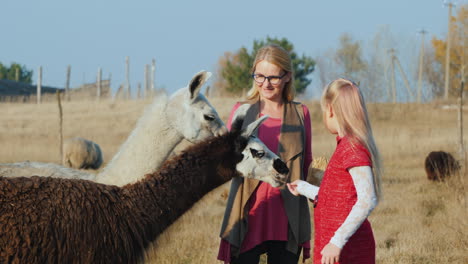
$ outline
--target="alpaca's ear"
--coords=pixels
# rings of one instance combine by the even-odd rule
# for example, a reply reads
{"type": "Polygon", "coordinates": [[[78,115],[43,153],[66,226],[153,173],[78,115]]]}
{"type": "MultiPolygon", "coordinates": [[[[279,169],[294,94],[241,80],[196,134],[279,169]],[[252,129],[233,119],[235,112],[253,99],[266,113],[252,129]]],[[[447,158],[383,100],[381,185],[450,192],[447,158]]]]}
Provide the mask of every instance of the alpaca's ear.
{"type": "Polygon", "coordinates": [[[211,76],[212,75],[211,72],[203,71],[201,71],[195,75],[192,79],[189,84],[190,97],[190,101],[191,100],[195,99],[198,95],[201,89],[201,88],[211,76]]]}
{"type": "Polygon", "coordinates": [[[265,115],[256,120],[247,126],[244,131],[242,131],[241,135],[247,138],[253,135],[255,135],[256,137],[258,127],[269,117],[266,115],[265,115]]]}
{"type": "Polygon", "coordinates": [[[239,106],[233,115],[231,122],[231,131],[240,131],[242,128],[243,122],[245,118],[247,112],[249,108],[249,106],[248,104],[244,104],[240,106],[239,106]]]}
{"type": "Polygon", "coordinates": [[[231,127],[230,131],[233,132],[237,132],[241,130],[242,128],[243,123],[244,119],[245,116],[237,116],[237,118],[233,119],[231,123],[231,127]]]}

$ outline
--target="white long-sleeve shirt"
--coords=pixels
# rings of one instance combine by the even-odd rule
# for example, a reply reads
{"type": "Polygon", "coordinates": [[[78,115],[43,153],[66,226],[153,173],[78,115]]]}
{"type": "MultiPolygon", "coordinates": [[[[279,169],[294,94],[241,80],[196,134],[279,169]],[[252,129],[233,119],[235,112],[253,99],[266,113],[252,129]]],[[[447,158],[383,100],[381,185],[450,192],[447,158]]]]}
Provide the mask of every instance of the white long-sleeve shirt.
{"type": "MultiPolygon", "coordinates": [[[[356,189],[357,195],[357,200],[343,224],[336,230],[334,236],[329,241],[341,249],[349,239],[357,230],[372,211],[377,204],[377,198],[373,181],[373,174],[370,166],[351,167],[349,171],[356,189]]],[[[297,191],[302,195],[313,200],[318,193],[319,187],[310,184],[304,181],[299,181],[297,185],[297,191]]]]}

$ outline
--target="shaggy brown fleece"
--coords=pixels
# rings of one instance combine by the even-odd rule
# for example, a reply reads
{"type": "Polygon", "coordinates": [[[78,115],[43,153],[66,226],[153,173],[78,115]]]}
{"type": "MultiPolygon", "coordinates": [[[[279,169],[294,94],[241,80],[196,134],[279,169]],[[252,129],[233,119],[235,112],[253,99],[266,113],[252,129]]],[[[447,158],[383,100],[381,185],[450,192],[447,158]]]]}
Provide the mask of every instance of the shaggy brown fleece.
{"type": "Polygon", "coordinates": [[[443,181],[447,177],[459,171],[460,167],[459,162],[449,153],[442,151],[434,151],[429,153],[425,160],[425,168],[426,174],[428,179],[434,181],[443,181]]]}
{"type": "Polygon", "coordinates": [[[157,173],[149,174],[141,181],[121,187],[104,185],[89,181],[81,180],[39,177],[0,178],[0,263],[135,263],[143,260],[144,250],[147,245],[205,194],[238,175],[234,165],[242,160],[242,152],[248,140],[240,136],[240,132],[231,132],[225,135],[207,140],[188,149],[182,154],[166,162],[157,173]]]}

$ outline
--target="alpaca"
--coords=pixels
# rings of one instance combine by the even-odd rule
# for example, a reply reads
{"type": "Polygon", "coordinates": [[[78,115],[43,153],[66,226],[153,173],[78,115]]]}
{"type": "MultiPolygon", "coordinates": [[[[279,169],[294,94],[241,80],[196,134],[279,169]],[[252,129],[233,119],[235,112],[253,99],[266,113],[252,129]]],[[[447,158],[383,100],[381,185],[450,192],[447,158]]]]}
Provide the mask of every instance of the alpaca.
{"type": "Polygon", "coordinates": [[[29,176],[38,175],[48,177],[63,177],[63,175],[67,175],[67,178],[83,179],[88,180],[95,180],[95,174],[90,173],[83,171],[61,166],[57,164],[49,163],[36,162],[24,161],[25,162],[10,163],[0,164],[0,176],[14,177],[29,176]]]}
{"type": "MultiPolygon", "coordinates": [[[[136,181],[146,174],[156,171],[165,159],[166,160],[176,146],[184,139],[192,143],[225,133],[227,130],[217,113],[206,98],[200,91],[203,85],[211,76],[211,72],[201,71],[192,78],[188,86],[180,89],[169,98],[164,95],[157,97],[151,105],[147,107],[144,114],[137,123],[136,127],[109,163],[97,175],[92,173],[84,173],[79,171],[62,169],[52,176],[59,176],[63,178],[88,179],[102,183],[122,186],[136,181]]],[[[31,172],[22,176],[49,176],[49,174],[40,174],[46,165],[35,163],[29,168],[31,172]]],[[[6,166],[10,172],[17,167],[13,164],[2,164],[0,168],[6,166]]],[[[6,173],[2,174],[0,169],[0,176],[10,176],[6,173]]]]}
{"type": "Polygon", "coordinates": [[[26,177],[37,176],[76,179],[95,180],[97,174],[87,171],[74,169],[53,163],[49,163],[30,161],[26,161],[11,163],[4,163],[0,164],[0,176],[7,177],[19,177],[17,176],[26,177]]]}
{"type": "Polygon", "coordinates": [[[429,153],[425,160],[425,168],[426,174],[428,179],[432,181],[442,181],[446,178],[460,170],[460,165],[458,161],[449,153],[442,151],[434,151],[429,153]]]}
{"type": "Polygon", "coordinates": [[[104,169],[96,177],[96,182],[121,186],[134,182],[146,174],[156,171],[163,162],[170,155],[172,151],[184,138],[190,142],[195,143],[200,140],[225,133],[227,129],[215,110],[206,98],[200,91],[203,85],[212,74],[202,71],[193,77],[187,88],[179,90],[171,96],[165,105],[152,105],[138,122],[136,127],[118,152],[104,169]]]}
{"type": "Polygon", "coordinates": [[[65,140],[63,147],[63,159],[62,164],[68,167],[76,169],[97,169],[101,166],[103,161],[102,152],[98,144],[90,140],[85,139],[83,138],[78,137],[65,140]]]}
{"type": "Polygon", "coordinates": [[[12,178],[0,177],[0,263],[134,263],[144,260],[145,250],[149,243],[208,192],[228,181],[233,177],[248,177],[267,182],[276,187],[283,186],[289,172],[285,163],[265,146],[254,134],[257,128],[266,118],[265,116],[241,130],[243,117],[239,117],[234,120],[232,130],[222,135],[208,139],[190,147],[181,154],[165,162],[158,172],[148,174],[140,181],[120,187],[83,180],[43,177],[22,177],[12,178]]]}

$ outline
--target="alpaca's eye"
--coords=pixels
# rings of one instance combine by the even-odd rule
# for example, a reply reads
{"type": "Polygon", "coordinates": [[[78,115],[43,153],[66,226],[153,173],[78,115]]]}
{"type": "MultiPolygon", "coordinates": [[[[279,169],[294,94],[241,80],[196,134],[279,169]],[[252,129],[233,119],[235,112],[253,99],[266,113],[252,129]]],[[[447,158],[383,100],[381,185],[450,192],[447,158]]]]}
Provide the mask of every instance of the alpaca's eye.
{"type": "Polygon", "coordinates": [[[253,157],[258,158],[262,158],[265,154],[265,152],[261,150],[257,150],[252,148],[250,148],[251,154],[252,152],[253,157]]]}
{"type": "Polygon", "coordinates": [[[213,121],[215,118],[215,116],[213,115],[204,115],[204,119],[207,121],[213,121]]]}

